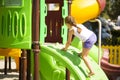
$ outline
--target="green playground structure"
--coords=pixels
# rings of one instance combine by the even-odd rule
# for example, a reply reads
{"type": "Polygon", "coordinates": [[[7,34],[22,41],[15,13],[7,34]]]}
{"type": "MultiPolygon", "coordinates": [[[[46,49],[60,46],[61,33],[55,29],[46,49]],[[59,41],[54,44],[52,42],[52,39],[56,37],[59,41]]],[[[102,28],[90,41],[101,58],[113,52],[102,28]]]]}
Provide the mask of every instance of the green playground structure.
{"type": "Polygon", "coordinates": [[[32,22],[31,24],[32,20],[32,6],[31,2],[33,1],[30,0],[1,0],[0,3],[0,47],[3,48],[14,48],[29,49],[31,48],[31,42],[32,38],[31,34],[32,36],[31,28],[32,22]]]}
{"type": "MultiPolygon", "coordinates": [[[[9,48],[11,49],[15,48],[22,49],[21,61],[23,61],[24,62],[20,65],[23,69],[20,70],[20,80],[22,80],[26,79],[26,68],[25,65],[26,65],[25,58],[24,54],[26,53],[25,50],[33,50],[32,57],[31,55],[30,61],[28,59],[27,65],[27,71],[31,73],[27,74],[27,78],[29,78],[31,74],[32,73],[33,80],[38,80],[38,75],[40,76],[39,79],[42,80],[65,80],[66,78],[66,67],[70,72],[70,79],[73,80],[108,80],[107,76],[105,74],[98,64],[98,49],[95,45],[90,52],[89,59],[90,57],[90,62],[95,70],[95,74],[91,77],[86,76],[88,75],[89,71],[83,61],[78,55],[77,53],[79,53],[81,49],[81,42],[76,38],[75,37],[70,47],[67,51],[68,52],[61,51],[62,46],[63,47],[67,40],[67,31],[68,33],[66,26],[64,22],[64,18],[69,15],[69,13],[77,19],[77,23],[82,23],[97,17],[105,7],[105,0],[53,0],[0,0],[0,48],[9,48]],[[32,64],[28,64],[30,62],[31,60],[32,64]],[[39,58],[41,60],[38,60],[38,56],[39,58]],[[29,69],[30,67],[28,66],[33,66],[29,69]],[[31,72],[30,71],[31,69],[33,71],[31,72]],[[71,10],[70,8],[71,5],[71,10]],[[75,43],[78,42],[80,43],[75,43]]],[[[29,53],[26,55],[30,57],[29,53]]]]}
{"type": "Polygon", "coordinates": [[[64,80],[65,78],[65,68],[69,69],[69,70],[71,73],[71,80],[108,80],[107,77],[103,71],[97,63],[91,58],[90,58],[92,66],[93,67],[95,71],[95,75],[89,78],[87,75],[89,74],[87,73],[89,73],[87,68],[82,59],[78,57],[77,52],[74,52],[77,50],[73,48],[70,48],[70,50],[68,50],[68,52],[61,51],[60,48],[56,48],[56,44],[55,46],[41,46],[40,62],[40,64],[42,64],[40,68],[41,80],[64,80]]]}
{"type": "Polygon", "coordinates": [[[97,51],[98,49],[95,45],[90,52],[89,56],[90,60],[90,62],[95,71],[95,75],[91,76],[93,77],[88,77],[88,75],[89,71],[84,62],[81,58],[82,57],[78,57],[78,53],[82,50],[80,50],[81,44],[81,41],[78,42],[76,37],[75,37],[72,43],[72,47],[71,45],[68,50],[67,51],[67,52],[60,50],[65,46],[63,45],[58,43],[54,44],[49,43],[47,44],[41,45],[41,52],[39,56],[40,61],[39,59],[40,66],[39,68],[40,80],[65,80],[66,72],[65,73],[66,68],[70,71],[71,75],[70,73],[70,80],[108,80],[107,76],[106,75],[99,65],[98,65],[97,61],[98,57],[97,51]],[[78,44],[75,43],[77,40],[78,44]],[[79,47],[80,49],[76,49],[79,47]]]}

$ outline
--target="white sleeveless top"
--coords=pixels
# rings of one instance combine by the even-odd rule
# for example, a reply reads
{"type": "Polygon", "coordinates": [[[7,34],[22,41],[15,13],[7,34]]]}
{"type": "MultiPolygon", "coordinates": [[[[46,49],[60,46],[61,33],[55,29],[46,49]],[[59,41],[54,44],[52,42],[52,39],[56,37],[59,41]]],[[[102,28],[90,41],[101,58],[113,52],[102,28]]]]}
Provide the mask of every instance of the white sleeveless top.
{"type": "Polygon", "coordinates": [[[93,32],[85,27],[84,25],[80,24],[78,24],[76,28],[75,26],[71,26],[73,27],[68,31],[73,30],[74,30],[74,35],[84,42],[93,34],[93,32]],[[81,29],[81,30],[80,34],[77,30],[77,27],[82,28],[81,29]]]}

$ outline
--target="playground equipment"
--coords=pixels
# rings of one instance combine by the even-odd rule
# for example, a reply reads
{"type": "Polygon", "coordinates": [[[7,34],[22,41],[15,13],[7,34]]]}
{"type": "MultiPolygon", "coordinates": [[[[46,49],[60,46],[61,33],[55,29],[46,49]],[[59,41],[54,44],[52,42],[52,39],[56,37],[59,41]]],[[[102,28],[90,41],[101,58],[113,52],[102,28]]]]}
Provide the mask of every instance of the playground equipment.
{"type": "Polygon", "coordinates": [[[9,57],[9,56],[16,57],[21,57],[21,49],[0,49],[0,56],[4,56],[9,57]]]}
{"type": "MultiPolygon", "coordinates": [[[[64,76],[65,72],[64,71],[66,67],[72,72],[70,73],[73,73],[71,76],[73,75],[75,76],[71,79],[75,80],[73,79],[78,80],[83,80],[88,79],[85,77],[87,76],[83,77],[78,76],[83,74],[79,73],[79,71],[80,70],[77,70],[74,72],[74,70],[73,72],[69,65],[67,65],[69,63],[66,63],[66,65],[64,63],[63,65],[63,61],[65,63],[64,59],[63,58],[59,60],[59,58],[61,58],[60,56],[56,58],[56,55],[57,57],[60,53],[61,55],[61,52],[59,52],[59,47],[57,50],[54,48],[53,49],[49,49],[49,47],[45,47],[41,46],[41,51],[42,57],[40,59],[43,57],[43,58],[40,63],[44,63],[42,64],[46,63],[44,61],[48,62],[49,66],[49,67],[46,68],[44,64],[44,66],[41,66],[40,71],[41,71],[40,73],[42,77],[41,78],[41,79],[48,80],[48,79],[50,80],[59,79],[57,80],[65,79],[65,74],[64,76]],[[42,55],[44,54],[47,56],[52,55],[50,58],[51,60],[46,59],[46,57],[42,55]],[[58,68],[60,67],[56,66],[57,65],[59,65],[59,61],[61,65],[61,61],[62,63],[62,68],[58,68]],[[49,74],[46,69],[49,69],[50,70],[49,74]],[[50,76],[44,76],[46,75],[52,75],[50,76]],[[51,62],[55,62],[55,64],[53,63],[51,62]],[[49,54],[50,55],[47,55],[45,54],[49,54]],[[48,50],[49,52],[49,53],[47,52],[48,50]],[[57,71],[56,69],[58,67],[57,71]],[[55,61],[54,59],[55,57],[55,61]],[[58,62],[57,60],[58,58],[58,62]],[[78,71],[77,73],[76,71],[78,71]],[[54,50],[55,49],[55,52],[54,50]],[[62,69],[63,68],[63,71],[62,69]]],[[[97,17],[100,12],[102,11],[99,9],[99,3],[95,1],[95,6],[93,7],[95,7],[98,8],[93,10],[98,12],[97,13],[93,12],[93,13],[91,12],[93,15],[91,16],[90,14],[86,14],[89,16],[90,16],[91,19],[97,17]],[[94,13],[97,14],[97,15],[94,15],[94,13]],[[97,3],[97,7],[96,6],[97,3]]],[[[104,79],[97,77],[98,78],[93,78],[91,79],[102,80],[107,80],[107,78],[104,73],[104,79]]],[[[90,19],[87,17],[85,18],[81,18],[81,21],[84,22],[90,19]]],[[[76,10],[76,7],[75,6],[73,10],[80,11],[78,13],[84,12],[83,13],[85,12],[81,10],[80,9],[76,10]]],[[[74,2],[81,2],[83,1],[74,0],[72,4],[73,6],[74,4],[74,2]]],[[[84,17],[86,16],[85,14],[81,15],[84,17]]],[[[72,66],[74,69],[77,69],[76,67],[72,66]]],[[[50,31],[48,35],[52,34],[51,33],[50,31]]],[[[81,5],[79,5],[79,8],[81,8],[81,5]]],[[[86,9],[89,10],[91,10],[91,8],[86,9]]],[[[71,10],[71,14],[73,12],[75,12],[71,10]]],[[[76,16],[76,14],[71,15],[74,16],[76,16]]],[[[56,46],[57,45],[51,47],[58,47],[56,46]]],[[[84,1],[87,3],[88,3],[88,1],[84,1]]],[[[95,57],[96,63],[97,61],[95,57]]],[[[74,7],[72,6],[71,6],[72,8],[74,7]]],[[[98,53],[98,52],[99,51],[95,52],[98,53]]],[[[71,65],[70,62],[69,64],[71,65]]],[[[84,5],[83,3],[82,5],[84,5]]],[[[75,18],[76,20],[76,17],[75,18]]],[[[93,57],[93,54],[92,55],[93,57]]]]}
{"type": "Polygon", "coordinates": [[[16,1],[16,0],[11,1],[7,0],[1,0],[0,3],[0,12],[1,10],[0,15],[0,48],[13,48],[26,49],[30,49],[31,47],[32,38],[31,33],[32,33],[31,31],[32,11],[32,7],[31,2],[33,1],[29,0],[20,0],[16,1]]]}
{"type": "MultiPolygon", "coordinates": [[[[12,1],[8,0],[1,0],[0,3],[0,12],[1,10],[0,15],[0,48],[6,48],[5,52],[9,47],[12,51],[13,50],[13,54],[14,53],[14,50],[13,49],[27,49],[31,49],[32,41],[32,24],[31,26],[32,22],[32,3],[31,5],[32,0],[10,0],[12,1]]],[[[26,76],[26,70],[24,70],[24,66],[22,66],[22,71],[23,72],[19,71],[21,77],[22,74],[22,79],[20,80],[24,80],[24,76],[26,76]]],[[[27,65],[25,64],[24,63],[23,61],[22,64],[20,66],[22,65],[27,65]]],[[[24,57],[25,58],[20,58],[23,60],[27,59],[24,57]]],[[[13,55],[19,55],[19,53],[17,53],[13,55]]],[[[20,63],[17,63],[17,67],[18,65],[20,63]]],[[[16,58],[19,59],[19,58],[20,57],[16,58]]],[[[21,57],[23,57],[22,55],[21,57]]]]}
{"type": "Polygon", "coordinates": [[[91,0],[93,1],[89,0],[73,0],[71,6],[71,14],[74,18],[75,16],[75,18],[77,22],[78,23],[82,23],[91,19],[93,19],[97,17],[98,17],[102,10],[103,11],[105,6],[105,2],[106,4],[105,0],[91,0]]]}
{"type": "MultiPolygon", "coordinates": [[[[16,67],[17,70],[19,70],[19,57],[21,57],[21,49],[0,49],[0,56],[11,57],[15,59],[16,67]]],[[[7,74],[7,68],[6,67],[8,66],[5,66],[5,74],[7,74]]],[[[7,65],[6,62],[5,65],[7,65]]]]}
{"type": "Polygon", "coordinates": [[[120,46],[102,46],[103,50],[103,54],[104,52],[101,62],[101,66],[104,71],[107,75],[110,80],[119,80],[120,78],[120,73],[119,75],[120,71],[120,62],[119,58],[120,60],[119,54],[120,56],[120,46]]]}
{"type": "MultiPolygon", "coordinates": [[[[0,14],[0,48],[10,48],[29,49],[33,49],[34,54],[34,58],[33,62],[34,66],[33,74],[34,80],[38,80],[38,76],[40,73],[40,78],[44,80],[49,80],[48,77],[52,80],[57,79],[59,80],[58,76],[60,73],[61,78],[65,78],[65,74],[64,69],[67,67],[72,73],[71,75],[72,79],[79,80],[83,80],[87,79],[87,68],[84,69],[82,66],[86,67],[81,59],[78,56],[76,59],[81,62],[76,65],[70,57],[68,58],[66,54],[62,52],[59,52],[60,47],[54,48],[56,46],[47,46],[46,48],[45,44],[43,44],[48,42],[52,44],[57,42],[61,43],[65,43],[67,40],[67,30],[65,26],[64,19],[68,14],[68,1],[64,0],[39,0],[33,0],[33,5],[31,4],[32,0],[17,0],[19,1],[13,0],[12,1],[6,0],[1,0],[0,3],[0,11],[2,11],[0,14]],[[53,69],[51,70],[50,68],[42,69],[43,66],[45,68],[47,64],[43,62],[40,63],[40,70],[38,70],[38,54],[40,50],[39,45],[39,43],[44,45],[41,46],[41,52],[40,56],[42,55],[43,57],[44,59],[40,58],[45,61],[47,61],[46,55],[48,54],[48,56],[52,55],[54,57],[49,61],[52,61],[52,59],[55,59],[53,63],[49,64],[47,65],[52,65],[49,67],[53,69]],[[52,67],[57,65],[53,64],[55,63],[57,59],[60,60],[60,67],[56,67],[56,69],[54,72],[54,67],[52,67]],[[50,5],[54,5],[53,4],[57,5],[57,9],[49,9],[50,5]],[[69,63],[64,64],[65,60],[69,61],[67,62],[69,63]],[[39,14],[40,16],[40,22],[37,21],[39,21],[39,14]],[[46,71],[46,69],[50,70],[51,71],[46,71]],[[45,75],[46,74],[49,76],[45,77],[45,75]],[[82,75],[84,77],[82,77],[78,75],[82,75]],[[53,76],[52,75],[52,70],[53,70],[53,76]],[[39,25],[38,25],[40,23],[40,28],[39,25]],[[41,11],[40,12],[40,13],[37,12],[41,11]],[[59,55],[62,54],[64,55],[59,55]],[[51,76],[48,75],[50,74],[51,76]]],[[[75,16],[76,20],[78,18],[76,17],[80,18],[80,23],[82,23],[90,19],[96,18],[99,15],[101,11],[100,2],[103,0],[92,0],[94,1],[88,0],[74,0],[72,4],[71,9],[72,16],[75,16]],[[73,10],[80,11],[77,13],[85,13],[81,15],[80,14],[73,14],[73,10]],[[72,6],[77,3],[80,3],[76,5],[78,6],[72,6]],[[79,16],[83,16],[81,19],[79,16]],[[90,16],[90,18],[88,17],[84,17],[86,16],[90,16]],[[92,12],[91,9],[94,8],[92,12]],[[89,14],[84,14],[86,13],[88,13],[89,14]],[[84,6],[86,7],[81,7],[84,6]]],[[[96,71],[96,75],[89,79],[94,80],[107,80],[106,76],[102,70],[91,57],[91,63],[96,66],[95,67],[96,71]],[[98,77],[98,73],[102,74],[101,77],[98,77]]],[[[25,80],[26,78],[26,72],[22,72],[22,79],[20,80],[25,80]]],[[[72,54],[73,53],[75,48],[71,48],[74,50],[69,52],[72,54]]],[[[24,55],[22,59],[25,59],[24,55]]],[[[30,69],[30,66],[26,67],[30,69]]],[[[25,69],[23,66],[23,70],[25,69]]]]}
{"type": "Polygon", "coordinates": [[[96,54],[98,51],[98,49],[95,45],[91,50],[89,55],[90,61],[91,65],[92,63],[92,67],[94,67],[95,71],[95,75],[91,77],[86,76],[88,75],[88,71],[89,71],[84,62],[79,56],[78,58],[78,53],[80,52],[82,47],[82,43],[79,39],[75,37],[73,40],[72,44],[71,45],[67,51],[68,52],[61,51],[61,49],[64,45],[58,43],[54,44],[50,43],[46,43],[45,45],[41,45],[41,52],[39,56],[40,58],[40,64],[42,64],[40,68],[39,69],[40,73],[39,73],[41,77],[39,78],[42,80],[64,80],[65,78],[65,68],[68,68],[70,70],[71,74],[70,79],[75,80],[108,80],[107,77],[103,71],[97,63],[98,61],[98,54],[96,54]],[[99,75],[100,74],[102,75],[99,75]]]}
{"type": "MultiPolygon", "coordinates": [[[[88,75],[88,69],[84,63],[84,62],[80,57],[79,59],[78,54],[79,50],[71,46],[67,51],[67,52],[62,51],[60,50],[63,45],[57,44],[53,45],[55,44],[49,44],[47,45],[43,45],[41,46],[40,63],[43,64],[40,68],[41,80],[64,80],[65,78],[65,68],[68,68],[69,69],[71,73],[71,78],[69,79],[76,80],[87,80],[85,79],[90,80],[108,80],[107,77],[100,67],[95,61],[94,59],[90,58],[90,63],[92,64],[92,68],[93,66],[95,70],[95,75],[91,77],[86,76],[88,75]],[[99,75],[100,74],[102,75],[99,75]]],[[[93,56],[95,53],[90,54],[93,56]]],[[[93,49],[96,50],[96,48],[93,49]]]]}

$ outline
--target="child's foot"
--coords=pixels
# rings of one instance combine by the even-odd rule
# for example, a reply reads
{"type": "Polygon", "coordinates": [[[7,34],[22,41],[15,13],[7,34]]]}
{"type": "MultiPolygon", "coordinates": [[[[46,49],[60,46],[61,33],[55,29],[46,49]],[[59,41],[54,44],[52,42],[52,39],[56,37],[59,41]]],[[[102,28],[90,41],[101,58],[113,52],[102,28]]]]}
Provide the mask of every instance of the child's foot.
{"type": "Polygon", "coordinates": [[[91,71],[88,75],[88,77],[90,77],[94,75],[93,71],[92,73],[91,71]]]}

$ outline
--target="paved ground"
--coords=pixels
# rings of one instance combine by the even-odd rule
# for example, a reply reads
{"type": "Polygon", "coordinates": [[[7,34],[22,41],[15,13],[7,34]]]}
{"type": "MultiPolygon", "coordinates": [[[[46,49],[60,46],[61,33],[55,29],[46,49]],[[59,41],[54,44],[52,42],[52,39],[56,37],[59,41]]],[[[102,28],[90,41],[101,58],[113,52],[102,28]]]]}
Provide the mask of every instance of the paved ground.
{"type": "Polygon", "coordinates": [[[14,60],[12,58],[11,62],[11,66],[12,70],[10,71],[8,71],[7,75],[4,75],[3,68],[4,70],[4,60],[0,60],[0,80],[20,80],[18,79],[19,77],[19,73],[15,71],[17,70],[15,70],[16,66],[14,60]]]}

